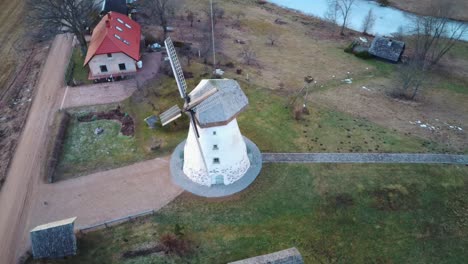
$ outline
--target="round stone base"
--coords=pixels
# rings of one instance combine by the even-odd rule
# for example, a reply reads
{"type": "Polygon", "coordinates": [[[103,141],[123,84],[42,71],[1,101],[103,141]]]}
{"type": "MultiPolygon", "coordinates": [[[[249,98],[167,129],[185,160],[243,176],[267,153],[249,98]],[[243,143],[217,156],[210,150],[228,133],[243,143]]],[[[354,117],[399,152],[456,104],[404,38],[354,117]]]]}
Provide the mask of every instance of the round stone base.
{"type": "Polygon", "coordinates": [[[172,180],[175,184],[189,192],[202,197],[223,197],[231,195],[246,189],[256,178],[260,172],[262,165],[262,157],[260,151],[256,145],[246,137],[244,137],[250,162],[250,166],[246,173],[237,181],[229,185],[213,185],[210,187],[201,185],[194,182],[187,177],[183,171],[183,163],[185,140],[178,145],[171,156],[170,165],[172,180]]]}

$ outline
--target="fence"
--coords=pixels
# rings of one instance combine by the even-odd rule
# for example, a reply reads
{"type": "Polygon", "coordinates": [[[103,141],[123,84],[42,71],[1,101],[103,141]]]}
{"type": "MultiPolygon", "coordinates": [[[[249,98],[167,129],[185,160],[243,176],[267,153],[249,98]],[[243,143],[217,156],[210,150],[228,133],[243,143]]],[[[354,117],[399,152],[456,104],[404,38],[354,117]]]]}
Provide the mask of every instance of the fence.
{"type": "Polygon", "coordinates": [[[84,234],[90,232],[110,227],[130,221],[142,217],[152,215],[154,215],[156,211],[153,209],[154,210],[150,210],[135,214],[130,215],[123,217],[107,221],[97,224],[80,228],[78,230],[80,234],[84,234]]]}

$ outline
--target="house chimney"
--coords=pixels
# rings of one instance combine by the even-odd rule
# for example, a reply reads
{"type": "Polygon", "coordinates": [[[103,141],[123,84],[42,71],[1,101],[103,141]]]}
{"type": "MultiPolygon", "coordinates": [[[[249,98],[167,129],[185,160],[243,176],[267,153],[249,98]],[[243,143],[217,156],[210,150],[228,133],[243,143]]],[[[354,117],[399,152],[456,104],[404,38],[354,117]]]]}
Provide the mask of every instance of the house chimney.
{"type": "Polygon", "coordinates": [[[111,20],[111,12],[108,12],[107,14],[108,20],[111,20]]]}
{"type": "Polygon", "coordinates": [[[106,20],[105,22],[106,24],[106,28],[110,28],[110,20],[106,20]]]}
{"type": "Polygon", "coordinates": [[[387,44],[389,48],[390,47],[392,46],[392,40],[390,39],[387,44]]]}

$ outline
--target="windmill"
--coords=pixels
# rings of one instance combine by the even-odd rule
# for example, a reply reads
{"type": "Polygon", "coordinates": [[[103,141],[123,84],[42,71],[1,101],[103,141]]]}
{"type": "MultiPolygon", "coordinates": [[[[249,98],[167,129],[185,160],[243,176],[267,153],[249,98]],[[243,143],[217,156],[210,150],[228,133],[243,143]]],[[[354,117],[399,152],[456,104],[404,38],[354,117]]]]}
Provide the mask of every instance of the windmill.
{"type": "Polygon", "coordinates": [[[249,168],[250,163],[245,142],[240,132],[236,119],[237,115],[248,107],[248,100],[237,82],[229,79],[203,80],[188,94],[187,87],[181,66],[171,39],[169,38],[164,41],[181,99],[184,99],[184,105],[182,110],[176,104],[160,115],[161,124],[164,126],[179,118],[184,112],[189,116],[190,124],[188,136],[184,149],[184,158],[183,171],[188,178],[201,185],[210,186],[214,184],[230,184],[240,179],[249,168]]]}

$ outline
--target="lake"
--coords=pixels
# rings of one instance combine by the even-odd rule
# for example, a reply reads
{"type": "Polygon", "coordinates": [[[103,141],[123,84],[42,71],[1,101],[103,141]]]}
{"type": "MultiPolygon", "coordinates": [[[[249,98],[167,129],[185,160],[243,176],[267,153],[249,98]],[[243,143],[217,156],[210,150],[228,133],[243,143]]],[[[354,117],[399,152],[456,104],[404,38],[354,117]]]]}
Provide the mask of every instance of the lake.
{"type": "MultiPolygon", "coordinates": [[[[390,35],[393,33],[398,32],[399,27],[409,28],[412,20],[416,15],[411,13],[394,8],[381,6],[374,1],[356,0],[354,5],[351,10],[348,26],[350,28],[357,31],[361,31],[364,17],[365,17],[371,8],[376,19],[373,29],[368,32],[374,35],[390,35]]],[[[316,17],[324,18],[328,8],[328,4],[327,0],[270,0],[268,1],[282,7],[291,8],[316,17]]],[[[468,34],[464,34],[463,40],[468,41],[468,34]]],[[[464,22],[453,21],[450,23],[462,23],[464,22]]]]}

